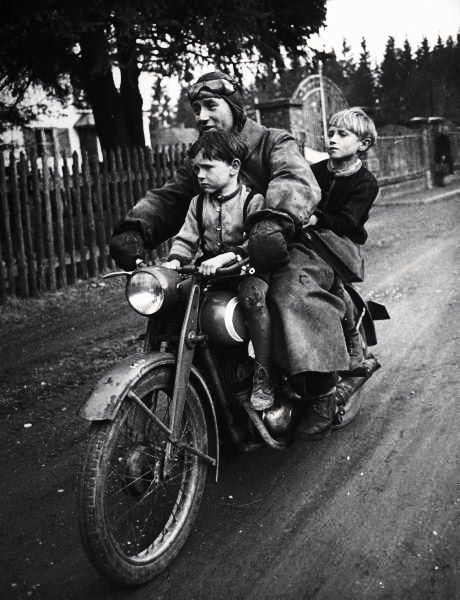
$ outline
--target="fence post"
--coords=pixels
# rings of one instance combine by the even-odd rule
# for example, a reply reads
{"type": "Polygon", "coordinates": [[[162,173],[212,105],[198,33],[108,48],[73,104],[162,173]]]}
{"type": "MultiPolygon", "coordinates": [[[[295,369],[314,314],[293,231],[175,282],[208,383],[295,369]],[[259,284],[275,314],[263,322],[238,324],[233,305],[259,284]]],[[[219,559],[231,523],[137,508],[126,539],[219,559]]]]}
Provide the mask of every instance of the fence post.
{"type": "Polygon", "coordinates": [[[120,205],[118,189],[117,178],[117,171],[115,153],[112,148],[109,152],[110,162],[110,173],[112,185],[112,195],[115,221],[118,222],[120,219],[120,205]]]}
{"type": "Polygon", "coordinates": [[[45,227],[44,231],[45,237],[45,242],[47,249],[49,273],[49,290],[55,292],[57,288],[55,267],[56,265],[56,260],[54,248],[54,236],[52,222],[53,222],[52,215],[50,192],[50,176],[48,162],[48,157],[46,147],[44,132],[41,129],[41,142],[43,150],[43,153],[41,157],[42,161],[43,186],[44,198],[45,222],[45,227]]]}
{"type": "Polygon", "coordinates": [[[146,147],[146,158],[148,178],[147,189],[154,188],[156,184],[155,174],[153,162],[153,155],[151,147],[146,147]]]}
{"type": "Polygon", "coordinates": [[[123,215],[127,213],[125,212],[133,206],[133,188],[135,180],[136,174],[133,174],[133,169],[131,159],[130,150],[128,146],[124,146],[123,149],[119,148],[117,150],[119,157],[119,164],[123,160],[124,169],[126,172],[124,179],[126,179],[126,187],[123,187],[123,190],[128,193],[122,197],[123,200],[122,205],[123,211],[123,215]]]}
{"type": "MultiPolygon", "coordinates": [[[[103,201],[105,209],[105,215],[104,224],[106,228],[106,233],[109,238],[111,237],[113,229],[113,221],[112,206],[110,194],[109,182],[108,159],[107,153],[104,149],[103,152],[102,175],[103,181],[103,201]]],[[[109,268],[113,266],[113,261],[109,254],[107,260],[109,268]]]]}
{"type": "Polygon", "coordinates": [[[135,202],[139,201],[140,197],[142,197],[146,192],[148,188],[147,180],[147,176],[145,163],[146,151],[147,147],[141,148],[141,146],[138,150],[139,161],[140,177],[140,189],[139,196],[135,197],[135,202]]]}
{"type": "Polygon", "coordinates": [[[29,296],[28,275],[25,250],[24,236],[24,232],[22,220],[22,215],[21,204],[18,187],[15,155],[12,150],[10,154],[9,176],[14,222],[14,229],[16,233],[16,260],[18,272],[18,280],[19,290],[22,296],[27,298],[29,296]]]}
{"type": "Polygon", "coordinates": [[[68,222],[67,233],[68,247],[70,262],[70,267],[69,278],[72,283],[75,283],[77,276],[76,258],[75,237],[72,196],[70,182],[70,174],[67,162],[67,157],[64,151],[62,155],[63,165],[63,175],[64,197],[65,200],[64,205],[65,212],[67,216],[67,224],[68,222]]]}
{"type": "Polygon", "coordinates": [[[431,150],[430,152],[431,136],[426,128],[422,130],[422,142],[423,148],[424,166],[426,183],[427,189],[432,189],[433,185],[431,167],[431,150]]]}
{"type": "Polygon", "coordinates": [[[131,150],[131,166],[133,174],[133,196],[131,199],[132,203],[131,206],[140,199],[141,195],[140,175],[139,159],[138,152],[137,148],[133,147],[131,150]]]}
{"type": "Polygon", "coordinates": [[[0,244],[0,304],[4,303],[6,299],[6,285],[5,281],[6,275],[5,269],[3,261],[3,255],[1,243],[0,244]]]}
{"type": "Polygon", "coordinates": [[[43,220],[43,205],[40,187],[40,181],[37,163],[37,156],[34,149],[32,151],[30,161],[31,165],[32,187],[34,214],[35,243],[37,266],[37,280],[39,292],[46,289],[45,248],[43,220]]]}
{"type": "Polygon", "coordinates": [[[92,199],[91,176],[89,166],[88,156],[85,151],[82,156],[82,174],[83,182],[82,195],[83,201],[86,211],[86,219],[88,235],[89,258],[90,264],[90,275],[95,276],[98,272],[96,238],[94,213],[92,199]]]}
{"type": "MultiPolygon", "coordinates": [[[[117,147],[115,154],[116,158],[116,162],[115,177],[120,181],[119,191],[120,209],[123,216],[127,213],[127,198],[125,184],[125,179],[129,181],[127,175],[125,175],[125,166],[123,160],[121,148],[117,147]]],[[[128,167],[127,169],[128,173],[129,171],[128,167]]],[[[129,182],[128,185],[129,188],[129,182]]]]}
{"type": "Polygon", "coordinates": [[[64,231],[63,206],[61,192],[61,179],[59,175],[59,166],[58,157],[56,153],[53,158],[53,165],[54,169],[53,176],[54,200],[56,220],[56,232],[59,268],[58,275],[59,287],[63,288],[67,286],[66,260],[64,231]]]}
{"type": "Polygon", "coordinates": [[[7,190],[6,176],[6,172],[3,152],[0,152],[0,191],[1,199],[2,219],[5,244],[4,246],[7,272],[9,293],[12,295],[16,295],[15,264],[13,250],[11,227],[10,215],[7,190]]]}
{"type": "Polygon", "coordinates": [[[72,153],[72,174],[75,210],[76,234],[77,243],[80,255],[80,266],[82,279],[88,279],[87,250],[85,244],[81,192],[80,183],[79,160],[77,152],[72,153]]]}
{"type": "Polygon", "coordinates": [[[29,288],[30,293],[33,297],[37,295],[37,269],[36,260],[34,254],[34,249],[32,235],[31,209],[28,191],[28,165],[24,153],[20,153],[19,167],[21,190],[21,197],[25,230],[25,247],[27,259],[28,272],[29,288]]]}
{"type": "Polygon", "coordinates": [[[106,241],[103,204],[102,191],[99,169],[99,161],[97,155],[93,154],[91,158],[91,162],[94,186],[94,194],[96,210],[96,227],[97,241],[99,248],[99,270],[103,272],[107,269],[106,248],[106,241]]]}

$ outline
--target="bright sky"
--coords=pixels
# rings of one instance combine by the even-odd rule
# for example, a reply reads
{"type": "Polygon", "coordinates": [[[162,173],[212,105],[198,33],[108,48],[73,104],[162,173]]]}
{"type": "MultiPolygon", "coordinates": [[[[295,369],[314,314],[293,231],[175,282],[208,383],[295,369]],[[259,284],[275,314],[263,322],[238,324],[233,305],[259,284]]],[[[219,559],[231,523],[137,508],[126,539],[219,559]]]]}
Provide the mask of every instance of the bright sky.
{"type": "MultiPolygon", "coordinates": [[[[309,45],[314,48],[330,50],[334,48],[338,56],[341,56],[342,42],[345,37],[357,61],[361,50],[361,38],[365,36],[372,63],[381,62],[389,35],[393,36],[397,47],[402,47],[406,36],[414,51],[426,36],[431,47],[435,46],[439,34],[444,42],[450,34],[455,40],[460,30],[460,0],[328,0],[326,24],[320,34],[312,37],[309,45]]],[[[144,100],[144,109],[150,109],[152,77],[144,73],[141,77],[141,89],[144,100]]],[[[171,97],[177,99],[179,92],[179,86],[176,79],[168,81],[167,89],[171,97]]]]}
{"type": "Polygon", "coordinates": [[[325,46],[326,51],[335,48],[337,55],[341,54],[343,37],[351,47],[353,53],[357,59],[361,50],[360,43],[364,35],[372,60],[380,62],[383,56],[388,37],[393,35],[397,47],[402,47],[407,36],[413,50],[417,48],[423,37],[427,37],[430,47],[434,46],[439,35],[444,41],[450,35],[455,39],[460,30],[460,0],[328,0],[326,26],[319,35],[312,38],[312,46],[321,50],[325,46]]]}

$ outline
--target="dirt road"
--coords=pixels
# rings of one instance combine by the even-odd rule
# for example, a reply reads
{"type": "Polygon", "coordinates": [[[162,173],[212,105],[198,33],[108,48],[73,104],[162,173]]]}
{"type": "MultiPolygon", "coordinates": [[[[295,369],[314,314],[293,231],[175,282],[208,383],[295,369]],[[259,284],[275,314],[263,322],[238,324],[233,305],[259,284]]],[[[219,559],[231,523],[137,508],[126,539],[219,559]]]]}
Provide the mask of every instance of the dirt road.
{"type": "Polygon", "coordinates": [[[393,320],[378,323],[379,355],[383,366],[361,391],[364,407],[350,426],[323,441],[294,443],[285,453],[267,449],[248,455],[228,450],[224,454],[219,484],[210,479],[199,519],[190,540],[174,564],[153,583],[135,590],[115,589],[94,570],[85,557],[79,541],[75,508],[75,479],[79,448],[84,442],[87,426],[75,414],[96,379],[113,361],[130,353],[136,345],[135,334],[142,330],[142,320],[130,312],[115,284],[84,283],[65,295],[32,302],[12,304],[0,312],[1,336],[0,387],[0,459],[3,487],[0,503],[2,529],[0,592],[1,600],[32,598],[67,600],[169,599],[232,600],[304,599],[327,600],[452,600],[460,596],[458,565],[459,550],[458,419],[459,374],[457,360],[460,315],[458,284],[459,195],[444,202],[375,209],[369,231],[367,282],[360,289],[387,305],[393,320]]]}

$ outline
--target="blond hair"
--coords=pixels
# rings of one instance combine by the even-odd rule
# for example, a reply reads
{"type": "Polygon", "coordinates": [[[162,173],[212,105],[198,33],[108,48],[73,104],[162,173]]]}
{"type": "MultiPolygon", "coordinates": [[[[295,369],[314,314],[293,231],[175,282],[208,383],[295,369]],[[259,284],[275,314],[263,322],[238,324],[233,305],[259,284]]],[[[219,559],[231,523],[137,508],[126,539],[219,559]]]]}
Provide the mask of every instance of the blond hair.
{"type": "Polygon", "coordinates": [[[368,139],[370,141],[368,149],[375,144],[377,137],[377,133],[375,125],[372,119],[359,107],[350,107],[352,108],[345,109],[333,114],[329,121],[329,126],[339,127],[350,131],[356,135],[362,140],[368,139]]]}

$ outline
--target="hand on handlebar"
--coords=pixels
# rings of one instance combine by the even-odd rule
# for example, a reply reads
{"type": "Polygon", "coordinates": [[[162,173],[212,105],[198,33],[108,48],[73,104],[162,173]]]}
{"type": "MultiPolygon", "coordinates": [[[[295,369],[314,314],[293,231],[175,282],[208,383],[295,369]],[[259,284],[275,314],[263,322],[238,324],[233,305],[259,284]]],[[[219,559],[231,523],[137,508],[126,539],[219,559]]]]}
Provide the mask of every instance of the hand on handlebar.
{"type": "Polygon", "coordinates": [[[142,237],[138,231],[124,231],[113,236],[110,242],[110,253],[117,265],[126,271],[131,271],[135,269],[137,259],[142,259],[144,256],[144,245],[142,237]]]}
{"type": "Polygon", "coordinates": [[[161,266],[172,270],[176,270],[180,268],[181,266],[181,264],[179,260],[175,259],[168,261],[161,264],[161,266]]]}
{"type": "Polygon", "coordinates": [[[199,268],[199,272],[205,275],[211,275],[215,274],[218,269],[227,265],[234,262],[236,258],[235,252],[228,252],[207,260],[202,263],[199,268]]]}

